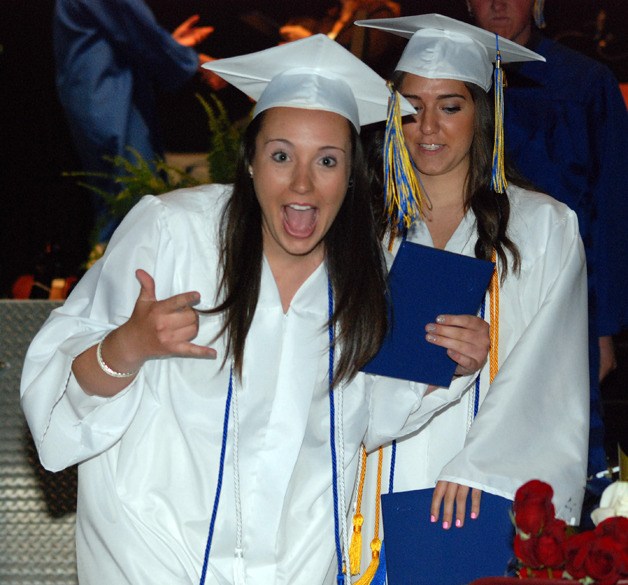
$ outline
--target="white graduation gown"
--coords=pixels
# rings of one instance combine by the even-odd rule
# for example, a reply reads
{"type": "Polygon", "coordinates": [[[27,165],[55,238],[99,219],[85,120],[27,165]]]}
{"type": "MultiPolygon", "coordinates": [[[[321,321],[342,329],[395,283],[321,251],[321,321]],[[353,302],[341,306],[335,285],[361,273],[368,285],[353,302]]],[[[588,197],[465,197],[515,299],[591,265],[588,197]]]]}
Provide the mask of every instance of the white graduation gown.
{"type": "MultiPolygon", "coordinates": [[[[499,371],[489,391],[489,363],[481,370],[480,409],[472,425],[473,391],[439,412],[417,432],[397,442],[394,492],[434,487],[439,479],[466,485],[513,500],[517,487],[531,479],[539,479],[552,484],[557,515],[568,521],[578,521],[585,489],[588,434],[587,294],[585,261],[575,213],[566,206],[545,195],[512,186],[508,188],[511,210],[508,232],[521,254],[521,273],[517,277],[510,269],[499,295],[499,371]]],[[[364,515],[362,569],[367,566],[371,556],[368,547],[372,539],[377,461],[377,451],[369,455],[362,511],[364,515]]],[[[473,257],[477,234],[474,214],[469,210],[447,244],[446,250],[473,257]]],[[[427,227],[420,221],[413,228],[407,239],[421,244],[434,246],[427,227]]],[[[382,493],[388,493],[391,447],[385,447],[382,493]]],[[[490,299],[487,293],[485,319],[490,322],[490,299]]],[[[419,521],[430,522],[428,509],[419,521]]]]}
{"type": "MultiPolygon", "coordinates": [[[[129,318],[140,289],[133,272],[141,267],[155,278],[157,299],[192,290],[200,291],[202,307],[214,307],[217,287],[217,222],[231,187],[211,185],[143,199],[127,216],[109,244],[105,257],[85,275],[63,307],[56,310],[33,341],[26,359],[22,383],[22,404],[44,467],[55,471],[80,462],[77,537],[79,573],[82,585],[198,584],[216,486],[230,365],[222,366],[224,339],[211,343],[218,351],[218,360],[173,358],[148,361],[127,389],[110,399],[85,395],[71,373],[71,360],[129,318]]],[[[326,268],[322,264],[301,287],[285,315],[269,265],[264,260],[259,301],[246,346],[242,384],[237,384],[239,415],[239,452],[244,554],[247,583],[265,585],[273,583],[335,583],[335,561],[328,386],[328,296],[326,268]]],[[[337,394],[342,397],[344,458],[347,502],[353,492],[360,442],[365,441],[371,448],[420,425],[434,412],[458,397],[472,381],[465,378],[450,388],[424,396],[426,386],[360,374],[337,394]]],[[[230,422],[223,484],[206,583],[231,583],[235,541],[235,513],[232,418],[230,422]]],[[[221,317],[202,315],[196,343],[210,344],[219,329],[221,317]]]]}

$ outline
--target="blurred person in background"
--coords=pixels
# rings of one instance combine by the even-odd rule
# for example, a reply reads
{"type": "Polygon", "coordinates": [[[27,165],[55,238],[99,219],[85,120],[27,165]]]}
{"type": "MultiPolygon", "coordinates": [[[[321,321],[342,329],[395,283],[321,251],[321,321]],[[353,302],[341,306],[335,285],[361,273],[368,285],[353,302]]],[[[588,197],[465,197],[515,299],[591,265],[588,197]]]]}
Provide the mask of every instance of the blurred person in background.
{"type": "MultiPolygon", "coordinates": [[[[628,115],[617,81],[607,67],[542,35],[539,29],[544,27],[543,2],[538,0],[467,0],[470,15],[478,26],[525,46],[544,56],[547,61],[510,64],[505,67],[508,86],[505,91],[505,132],[507,153],[518,168],[540,190],[565,203],[576,211],[586,252],[589,286],[589,350],[591,401],[588,472],[591,477],[607,468],[599,383],[617,366],[612,336],[626,327],[628,319],[627,275],[628,271],[628,213],[625,201],[625,189],[628,182],[628,115]]],[[[595,482],[588,487],[596,492],[595,482]]]]}
{"type": "MultiPolygon", "coordinates": [[[[212,26],[198,26],[199,17],[195,14],[183,22],[172,34],[161,27],[148,7],[142,0],[56,0],[53,22],[53,36],[56,67],[56,83],[59,97],[66,114],[75,145],[85,171],[103,173],[111,177],[101,179],[97,186],[107,193],[114,194],[118,191],[114,177],[117,169],[108,158],[122,156],[135,163],[135,157],[129,150],[129,146],[148,163],[163,155],[155,101],[155,87],[171,91],[178,89],[199,72],[214,90],[225,85],[220,78],[209,71],[200,69],[200,65],[213,59],[205,54],[197,54],[194,48],[205,40],[213,31],[212,26]]],[[[116,225],[112,222],[107,223],[106,207],[101,197],[93,197],[99,241],[107,240],[116,225]]]]}

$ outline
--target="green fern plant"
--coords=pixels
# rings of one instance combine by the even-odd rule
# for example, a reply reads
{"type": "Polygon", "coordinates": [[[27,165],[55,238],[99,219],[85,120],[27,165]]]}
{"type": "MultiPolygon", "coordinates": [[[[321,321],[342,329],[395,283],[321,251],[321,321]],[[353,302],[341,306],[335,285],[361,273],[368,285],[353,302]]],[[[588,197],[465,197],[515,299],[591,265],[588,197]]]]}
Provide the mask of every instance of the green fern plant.
{"type": "Polygon", "coordinates": [[[195,94],[207,116],[210,135],[210,145],[207,158],[210,182],[219,183],[230,183],[234,181],[235,177],[237,158],[244,129],[248,122],[248,118],[239,123],[231,123],[223,103],[214,95],[210,94],[211,104],[199,94],[195,94]]]}

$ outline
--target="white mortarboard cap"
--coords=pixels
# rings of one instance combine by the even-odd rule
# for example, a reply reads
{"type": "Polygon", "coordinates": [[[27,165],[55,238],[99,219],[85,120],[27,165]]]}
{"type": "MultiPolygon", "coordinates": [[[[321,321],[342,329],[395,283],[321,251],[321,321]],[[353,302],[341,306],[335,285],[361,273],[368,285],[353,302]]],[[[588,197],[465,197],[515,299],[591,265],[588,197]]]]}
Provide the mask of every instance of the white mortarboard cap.
{"type": "Polygon", "coordinates": [[[496,48],[499,47],[502,63],[536,60],[545,61],[544,57],[520,45],[480,28],[439,14],[426,14],[406,17],[355,21],[356,25],[380,29],[410,39],[396,68],[398,70],[433,79],[452,79],[473,83],[488,91],[492,85],[493,63],[496,58],[496,48]]]}
{"type": "MultiPolygon", "coordinates": [[[[343,47],[325,35],[319,34],[307,38],[250,54],[216,60],[203,65],[257,101],[254,111],[254,116],[272,107],[291,107],[335,112],[345,117],[359,130],[361,126],[386,119],[390,93],[385,80],[343,47]]],[[[402,99],[401,107],[404,114],[415,113],[414,109],[406,100],[402,99]]]]}

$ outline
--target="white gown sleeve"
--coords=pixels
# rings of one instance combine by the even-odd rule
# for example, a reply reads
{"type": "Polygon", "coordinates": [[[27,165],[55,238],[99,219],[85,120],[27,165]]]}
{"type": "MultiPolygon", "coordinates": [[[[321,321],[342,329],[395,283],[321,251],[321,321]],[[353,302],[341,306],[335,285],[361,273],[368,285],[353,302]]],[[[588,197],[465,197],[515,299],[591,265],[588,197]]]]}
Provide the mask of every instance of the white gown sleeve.
{"type": "Polygon", "coordinates": [[[401,438],[415,431],[425,424],[442,409],[452,402],[456,401],[473,386],[477,373],[455,378],[449,387],[440,387],[427,394],[428,385],[379,376],[372,376],[372,386],[370,394],[369,413],[370,419],[364,443],[368,453],[393,440],[401,438]]]}
{"type": "MultiPolygon", "coordinates": [[[[520,287],[517,301],[523,305],[522,314],[528,315],[529,322],[505,359],[500,356],[500,369],[467,436],[464,448],[445,466],[439,479],[472,486],[512,499],[517,488],[530,479],[539,479],[552,484],[555,493],[554,501],[558,515],[568,521],[578,520],[585,488],[588,434],[587,286],[585,260],[575,214],[566,210],[559,219],[547,227],[547,241],[520,287]]],[[[546,227],[537,225],[533,229],[542,230],[546,227]]]]}
{"type": "Polygon", "coordinates": [[[53,312],[33,341],[26,355],[21,384],[21,403],[43,465],[49,470],[56,471],[96,455],[111,447],[127,429],[138,407],[144,384],[142,371],[124,391],[112,398],[89,396],[79,386],[71,371],[72,362],[75,357],[99,341],[106,333],[122,324],[131,316],[140,288],[134,271],[141,267],[159,281],[159,274],[171,269],[173,261],[170,238],[161,218],[162,208],[155,197],[145,197],[126,217],[112,238],[103,258],[95,264],[81,280],[64,305],[53,312]]]}

